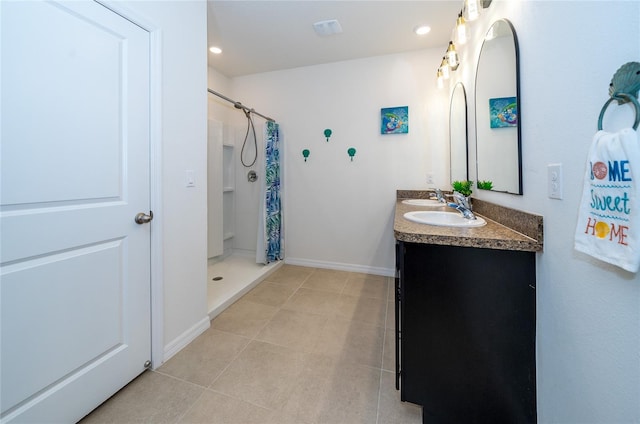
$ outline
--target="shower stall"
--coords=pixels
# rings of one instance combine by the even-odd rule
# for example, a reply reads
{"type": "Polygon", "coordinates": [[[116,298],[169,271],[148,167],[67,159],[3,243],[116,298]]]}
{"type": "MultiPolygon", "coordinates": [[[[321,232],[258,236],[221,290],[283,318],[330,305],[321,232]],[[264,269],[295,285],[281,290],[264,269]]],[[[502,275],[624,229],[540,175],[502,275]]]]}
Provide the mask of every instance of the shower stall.
{"type": "Polygon", "coordinates": [[[225,113],[210,113],[208,132],[208,294],[208,310],[211,320],[283,264],[282,227],[280,192],[280,166],[279,129],[276,121],[208,88],[210,107],[215,102],[215,107],[225,113]],[[223,103],[215,101],[219,98],[231,104],[223,103]]]}

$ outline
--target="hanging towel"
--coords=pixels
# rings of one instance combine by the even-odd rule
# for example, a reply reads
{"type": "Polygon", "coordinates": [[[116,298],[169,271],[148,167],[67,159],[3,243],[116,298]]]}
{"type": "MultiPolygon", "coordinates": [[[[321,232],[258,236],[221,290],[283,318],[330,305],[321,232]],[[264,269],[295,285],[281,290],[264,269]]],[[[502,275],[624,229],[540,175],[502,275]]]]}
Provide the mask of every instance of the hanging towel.
{"type": "Polygon", "coordinates": [[[634,273],[638,271],[640,264],[640,148],[637,132],[630,128],[614,133],[599,131],[594,136],[587,160],[583,191],[575,234],[575,249],[586,254],[634,273]]]}

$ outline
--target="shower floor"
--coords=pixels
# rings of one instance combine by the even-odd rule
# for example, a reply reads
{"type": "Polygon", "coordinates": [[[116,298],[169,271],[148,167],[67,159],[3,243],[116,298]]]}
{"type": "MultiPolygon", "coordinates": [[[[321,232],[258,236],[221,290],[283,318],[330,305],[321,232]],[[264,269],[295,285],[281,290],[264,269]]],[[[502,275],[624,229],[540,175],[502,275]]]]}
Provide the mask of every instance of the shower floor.
{"type": "Polygon", "coordinates": [[[255,258],[251,257],[236,255],[230,255],[223,260],[215,263],[209,262],[207,282],[208,282],[207,299],[209,318],[212,319],[271,274],[285,263],[280,261],[265,265],[255,263],[255,258]],[[222,279],[215,281],[213,279],[218,277],[222,277],[222,279]]]}

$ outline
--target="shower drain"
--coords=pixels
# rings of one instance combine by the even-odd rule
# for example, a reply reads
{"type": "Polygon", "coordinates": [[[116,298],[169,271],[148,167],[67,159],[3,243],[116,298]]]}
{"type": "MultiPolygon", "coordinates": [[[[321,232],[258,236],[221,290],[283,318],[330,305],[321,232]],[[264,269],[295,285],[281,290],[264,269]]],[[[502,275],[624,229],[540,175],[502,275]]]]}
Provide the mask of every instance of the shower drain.
{"type": "Polygon", "coordinates": [[[219,276],[215,276],[217,277],[212,278],[212,281],[219,281],[223,279],[223,277],[219,276]]]}

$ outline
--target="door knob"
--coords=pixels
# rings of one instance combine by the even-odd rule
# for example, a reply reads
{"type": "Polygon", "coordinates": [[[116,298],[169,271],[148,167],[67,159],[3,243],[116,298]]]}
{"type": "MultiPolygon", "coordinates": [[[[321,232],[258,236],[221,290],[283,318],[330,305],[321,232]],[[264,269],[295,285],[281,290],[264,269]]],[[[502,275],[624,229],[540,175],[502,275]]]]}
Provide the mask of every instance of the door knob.
{"type": "Polygon", "coordinates": [[[144,213],[141,212],[136,215],[134,219],[137,224],[142,224],[149,223],[153,218],[153,213],[151,210],[148,215],[144,213]]]}

